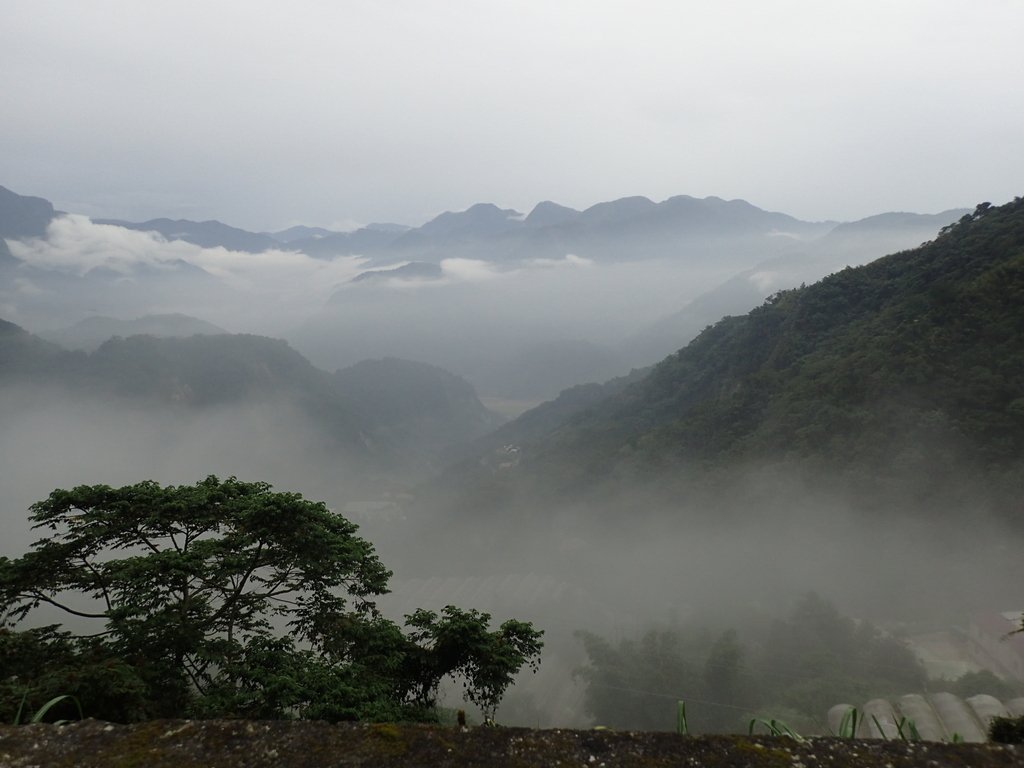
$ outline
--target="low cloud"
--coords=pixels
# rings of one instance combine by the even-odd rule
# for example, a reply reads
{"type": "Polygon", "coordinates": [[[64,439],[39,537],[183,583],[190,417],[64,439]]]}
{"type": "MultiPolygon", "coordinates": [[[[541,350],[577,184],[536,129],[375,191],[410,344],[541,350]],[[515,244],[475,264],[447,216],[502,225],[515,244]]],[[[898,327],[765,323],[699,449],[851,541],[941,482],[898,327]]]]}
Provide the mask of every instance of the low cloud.
{"type": "Polygon", "coordinates": [[[749,275],[749,281],[762,293],[772,291],[779,283],[779,273],[770,271],[759,271],[749,275]]]}
{"type": "Polygon", "coordinates": [[[26,296],[36,296],[44,294],[44,290],[40,288],[28,278],[20,277],[13,281],[14,288],[16,293],[26,296]]]}
{"type": "MultiPolygon", "coordinates": [[[[374,283],[375,286],[401,291],[426,290],[464,284],[501,283],[513,283],[524,276],[528,279],[535,275],[556,270],[565,271],[592,267],[595,263],[590,259],[570,254],[560,259],[527,259],[510,268],[479,259],[459,258],[446,258],[439,261],[440,275],[412,276],[398,271],[412,263],[407,261],[386,267],[385,278],[374,283]]],[[[352,285],[353,290],[364,290],[364,285],[352,285]]]]}
{"type": "Polygon", "coordinates": [[[529,259],[512,269],[502,269],[492,263],[480,260],[457,258],[443,259],[440,265],[446,278],[464,282],[481,282],[502,278],[517,277],[525,274],[542,270],[583,268],[593,266],[593,260],[567,253],[562,259],[549,259],[543,258],[529,259]]]}
{"type": "Polygon", "coordinates": [[[563,259],[545,259],[541,258],[529,260],[527,263],[530,265],[543,268],[567,268],[590,267],[594,265],[594,261],[590,259],[572,254],[567,254],[563,259]]]}
{"type": "Polygon", "coordinates": [[[181,240],[168,240],[155,232],[145,232],[112,225],[95,223],[85,216],[69,214],[53,219],[44,238],[9,242],[13,254],[23,261],[36,267],[82,275],[93,269],[102,268],[131,275],[138,266],[170,268],[184,262],[196,266],[238,288],[255,288],[265,285],[281,287],[280,280],[287,275],[288,281],[301,280],[304,274],[310,284],[321,285],[327,281],[339,282],[349,279],[357,273],[363,260],[353,257],[328,261],[314,259],[299,251],[271,250],[260,253],[233,251],[222,247],[206,248],[181,240]]]}
{"type": "Polygon", "coordinates": [[[9,244],[12,253],[24,262],[41,269],[54,270],[81,276],[93,269],[102,268],[129,275],[139,265],[165,266],[192,256],[199,248],[188,243],[178,241],[170,242],[160,239],[152,233],[140,232],[111,225],[96,224],[83,215],[69,214],[54,219],[48,227],[46,237],[22,241],[11,240],[9,244]]]}
{"type": "MultiPolygon", "coordinates": [[[[326,300],[337,287],[349,281],[362,269],[363,259],[354,256],[321,261],[298,251],[270,250],[260,253],[234,251],[221,247],[207,248],[184,241],[167,240],[157,233],[132,230],[114,225],[99,224],[82,215],[65,215],[52,220],[44,238],[8,242],[12,253],[28,265],[42,270],[81,277],[99,269],[122,276],[120,282],[131,283],[150,279],[153,271],[171,274],[186,266],[199,270],[222,284],[222,304],[218,307],[191,307],[189,295],[181,295],[180,305],[152,307],[151,311],[198,311],[204,316],[247,318],[255,323],[254,327],[269,330],[275,326],[267,322],[271,315],[278,328],[293,323],[326,300]]],[[[36,295],[45,290],[23,277],[16,285],[21,295],[36,295]]]]}
{"type": "Polygon", "coordinates": [[[501,277],[503,273],[488,262],[480,260],[460,258],[443,259],[440,264],[444,277],[452,281],[465,282],[479,282],[495,280],[501,277]]]}

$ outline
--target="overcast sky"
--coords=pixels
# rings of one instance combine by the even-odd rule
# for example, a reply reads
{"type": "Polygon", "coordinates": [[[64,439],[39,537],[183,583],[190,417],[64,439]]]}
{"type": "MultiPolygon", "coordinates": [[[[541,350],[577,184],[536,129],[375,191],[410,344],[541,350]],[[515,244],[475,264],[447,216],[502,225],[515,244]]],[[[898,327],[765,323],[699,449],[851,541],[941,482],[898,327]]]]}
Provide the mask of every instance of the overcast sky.
{"type": "Polygon", "coordinates": [[[1024,14],[1021,0],[933,0],[632,2],[490,2],[486,0],[331,1],[3,0],[0,28],[0,185],[47,198],[70,212],[138,220],[155,217],[214,218],[252,230],[277,229],[298,223],[337,227],[380,221],[420,224],[443,210],[460,210],[482,200],[525,211],[544,198],[579,208],[636,193],[658,200],[677,194],[739,198],[806,219],[853,219],[887,210],[934,211],[1024,195],[1024,88],[1020,84],[1024,14]]]}

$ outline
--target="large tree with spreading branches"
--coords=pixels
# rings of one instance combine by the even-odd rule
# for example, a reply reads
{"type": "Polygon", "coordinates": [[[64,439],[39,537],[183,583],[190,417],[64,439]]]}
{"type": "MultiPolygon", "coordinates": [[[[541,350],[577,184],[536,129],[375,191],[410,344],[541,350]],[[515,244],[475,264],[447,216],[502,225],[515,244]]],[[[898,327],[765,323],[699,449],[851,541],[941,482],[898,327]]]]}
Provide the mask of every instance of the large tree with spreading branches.
{"type": "Polygon", "coordinates": [[[373,599],[385,593],[390,572],[382,565],[370,543],[356,535],[356,526],[327,507],[295,493],[274,492],[268,484],[210,477],[192,486],[163,486],[151,481],[120,488],[99,485],[57,491],[31,507],[31,520],[48,534],[19,559],[0,558],[0,608],[9,627],[44,605],[72,616],[75,634],[52,627],[18,633],[5,628],[0,635],[0,661],[22,675],[4,675],[8,682],[41,699],[62,685],[61,693],[76,692],[88,711],[91,697],[113,719],[180,716],[316,717],[330,719],[431,718],[440,681],[447,675],[461,674],[468,698],[491,714],[517,671],[538,664],[542,634],[527,623],[512,620],[490,631],[490,615],[448,607],[440,615],[420,610],[408,618],[409,633],[379,614],[373,599]],[[55,661],[33,678],[30,661],[46,659],[49,652],[55,661]]]}

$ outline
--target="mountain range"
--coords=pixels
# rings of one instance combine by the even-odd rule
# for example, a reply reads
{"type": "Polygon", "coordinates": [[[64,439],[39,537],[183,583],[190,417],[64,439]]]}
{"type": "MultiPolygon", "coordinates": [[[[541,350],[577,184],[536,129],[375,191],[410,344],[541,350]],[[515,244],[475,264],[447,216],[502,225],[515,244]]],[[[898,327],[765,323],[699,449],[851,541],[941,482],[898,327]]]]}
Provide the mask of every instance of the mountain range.
{"type": "Polygon", "coordinates": [[[86,318],[70,327],[42,332],[40,336],[65,348],[93,351],[111,338],[143,335],[157,337],[185,337],[197,335],[223,335],[229,332],[214,324],[179,313],[159,315],[148,315],[127,320],[96,315],[86,318]]]}
{"type": "MultiPolygon", "coordinates": [[[[722,259],[754,254],[761,260],[789,250],[789,246],[832,234],[843,235],[852,231],[895,234],[907,228],[933,230],[933,223],[946,224],[957,210],[934,215],[888,213],[849,223],[802,221],[786,214],[765,211],[743,200],[724,200],[718,197],[696,198],[680,194],[660,202],[637,196],[599,203],[580,211],[547,200],[537,204],[528,215],[488,203],[478,203],[461,212],[444,212],[419,227],[375,223],[351,232],[334,232],[323,228],[295,226],[277,233],[252,233],[214,220],[200,222],[159,218],[137,223],[115,219],[95,219],[96,223],[155,233],[167,240],[181,240],[207,248],[219,247],[255,253],[282,247],[322,258],[361,254],[377,265],[413,260],[436,263],[445,258],[464,257],[482,258],[500,263],[528,259],[561,258],[568,252],[598,260],[637,260],[678,257],[680,253],[698,246],[722,259]]],[[[0,238],[41,237],[56,213],[47,200],[22,196],[0,186],[0,238]]]]}
{"type": "Polygon", "coordinates": [[[53,339],[85,348],[99,345],[101,333],[128,335],[145,329],[105,329],[101,318],[184,315],[206,317],[214,326],[284,338],[322,369],[345,368],[371,356],[413,359],[445,368],[467,379],[482,395],[535,404],[575,384],[603,381],[655,363],[722,316],[746,313],[769,295],[925,241],[966,211],[949,211],[934,215],[889,213],[850,223],[806,222],[738,200],[678,196],[659,202],[635,196],[601,203],[580,211],[545,200],[527,214],[485,203],[440,215],[420,227],[376,223],[347,234],[297,226],[275,233],[247,232],[219,222],[159,219],[143,222],[66,220],[46,201],[1,190],[0,200],[0,315],[53,339]],[[89,343],[71,341],[76,324],[93,323],[89,343]]]}

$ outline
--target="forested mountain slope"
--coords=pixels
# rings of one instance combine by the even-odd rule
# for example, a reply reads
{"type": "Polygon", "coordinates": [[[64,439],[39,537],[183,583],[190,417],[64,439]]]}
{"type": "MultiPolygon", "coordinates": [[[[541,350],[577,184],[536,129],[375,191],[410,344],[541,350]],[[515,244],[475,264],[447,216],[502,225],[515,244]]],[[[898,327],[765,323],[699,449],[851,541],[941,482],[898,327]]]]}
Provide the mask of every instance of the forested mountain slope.
{"type": "Polygon", "coordinates": [[[1024,198],[997,208],[984,203],[930,243],[856,268],[848,268],[808,287],[779,293],[748,315],[723,319],[659,365],[643,380],[581,413],[525,449],[518,472],[570,494],[609,478],[693,469],[720,470],[748,462],[801,462],[883,484],[891,480],[902,488],[943,488],[959,478],[983,476],[1016,486],[1020,482],[1024,438],[1024,198]]]}
{"type": "Polygon", "coordinates": [[[306,435],[326,452],[338,449],[347,459],[360,458],[383,465],[430,462],[437,453],[455,443],[472,440],[495,426],[494,415],[487,411],[468,384],[440,369],[423,364],[397,360],[371,362],[334,374],[318,369],[284,341],[255,335],[199,335],[169,339],[145,335],[109,339],[90,354],[69,351],[35,336],[16,325],[0,320],[0,392],[15,391],[34,409],[61,402],[80,410],[102,401],[126,416],[139,408],[149,412],[197,416],[219,409],[249,406],[302,418],[306,435]]]}
{"type": "Polygon", "coordinates": [[[42,332],[41,336],[68,349],[95,350],[107,340],[116,336],[123,337],[146,335],[158,337],[189,337],[195,335],[223,335],[229,333],[225,329],[200,319],[179,313],[147,315],[128,320],[96,315],[89,316],[70,327],[42,332]]]}

